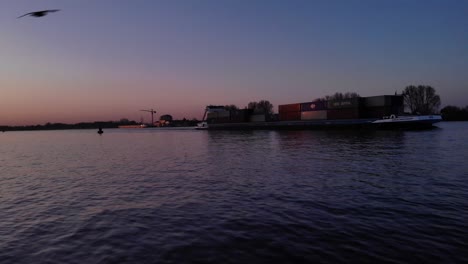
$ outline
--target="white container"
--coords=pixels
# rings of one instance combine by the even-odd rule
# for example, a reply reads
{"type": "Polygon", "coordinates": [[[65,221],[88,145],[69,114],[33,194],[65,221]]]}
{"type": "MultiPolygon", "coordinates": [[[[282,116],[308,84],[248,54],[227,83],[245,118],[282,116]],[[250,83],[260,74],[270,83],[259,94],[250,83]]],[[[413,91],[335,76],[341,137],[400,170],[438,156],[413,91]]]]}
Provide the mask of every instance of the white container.
{"type": "Polygon", "coordinates": [[[260,115],[251,115],[249,120],[251,121],[249,122],[264,122],[266,121],[265,116],[266,115],[262,114],[260,115]]]}

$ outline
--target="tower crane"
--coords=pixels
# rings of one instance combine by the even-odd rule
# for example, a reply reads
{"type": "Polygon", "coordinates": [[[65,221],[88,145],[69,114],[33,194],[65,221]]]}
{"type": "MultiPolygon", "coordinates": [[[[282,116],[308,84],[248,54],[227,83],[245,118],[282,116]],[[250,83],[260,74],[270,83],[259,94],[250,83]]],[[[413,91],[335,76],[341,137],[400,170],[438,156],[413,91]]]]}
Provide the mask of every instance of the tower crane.
{"type": "Polygon", "coordinates": [[[149,112],[151,113],[151,117],[152,123],[151,121],[151,126],[154,126],[154,119],[153,117],[156,112],[155,110],[151,109],[149,110],[141,110],[139,111],[149,112]]]}

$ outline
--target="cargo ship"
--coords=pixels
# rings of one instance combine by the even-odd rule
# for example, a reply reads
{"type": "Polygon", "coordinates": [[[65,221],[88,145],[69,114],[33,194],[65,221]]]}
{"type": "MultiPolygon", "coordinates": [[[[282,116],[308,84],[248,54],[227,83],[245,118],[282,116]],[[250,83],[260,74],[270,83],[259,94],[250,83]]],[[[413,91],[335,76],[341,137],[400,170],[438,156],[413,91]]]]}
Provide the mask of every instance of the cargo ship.
{"type": "Polygon", "coordinates": [[[442,120],[441,115],[408,115],[404,113],[404,103],[403,96],[395,95],[381,95],[383,96],[361,97],[357,97],[338,100],[318,100],[310,102],[280,105],[278,107],[278,114],[274,115],[265,114],[257,109],[228,110],[223,106],[207,106],[203,117],[203,121],[197,125],[196,129],[211,130],[231,130],[270,129],[316,129],[349,128],[394,129],[420,129],[431,128],[436,123],[442,120]]]}

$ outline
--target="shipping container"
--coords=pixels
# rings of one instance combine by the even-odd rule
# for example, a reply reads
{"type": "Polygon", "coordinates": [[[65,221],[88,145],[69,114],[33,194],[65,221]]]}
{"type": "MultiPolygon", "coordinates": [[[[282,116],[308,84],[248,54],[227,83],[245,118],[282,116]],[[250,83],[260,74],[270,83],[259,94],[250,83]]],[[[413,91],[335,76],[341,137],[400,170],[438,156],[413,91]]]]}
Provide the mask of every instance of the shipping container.
{"type": "Polygon", "coordinates": [[[266,117],[266,121],[270,122],[274,122],[279,121],[279,114],[273,114],[271,115],[267,115],[266,117]]]}
{"type": "Polygon", "coordinates": [[[218,117],[217,113],[207,113],[206,117],[207,121],[209,119],[214,119],[218,117]]]}
{"type": "Polygon", "coordinates": [[[404,97],[402,96],[392,96],[391,99],[392,100],[391,105],[394,106],[404,106],[404,97]]]}
{"type": "Polygon", "coordinates": [[[249,121],[249,117],[252,113],[253,111],[250,109],[241,109],[239,110],[233,110],[230,112],[230,116],[231,122],[236,123],[244,122],[248,122],[249,121]]]}
{"type": "Polygon", "coordinates": [[[228,111],[220,111],[216,112],[211,112],[207,113],[207,119],[211,119],[222,118],[228,117],[230,116],[230,112],[228,111]]]}
{"type": "Polygon", "coordinates": [[[363,101],[364,101],[364,106],[367,107],[382,107],[387,106],[391,104],[391,100],[388,97],[384,96],[374,96],[370,97],[365,97],[363,101]]]}
{"type": "Polygon", "coordinates": [[[367,107],[363,109],[362,113],[362,117],[365,118],[380,118],[387,117],[393,115],[397,116],[403,114],[403,110],[404,110],[403,106],[386,106],[382,107],[367,107]]]}
{"type": "Polygon", "coordinates": [[[251,109],[241,109],[239,110],[231,110],[230,115],[232,117],[241,117],[241,116],[243,117],[251,115],[253,112],[253,110],[251,109]]]}
{"type": "Polygon", "coordinates": [[[301,103],[301,112],[312,111],[318,111],[327,110],[327,101],[314,101],[316,102],[311,102],[301,103]]]}
{"type": "MultiPolygon", "coordinates": [[[[211,119],[211,123],[219,124],[220,123],[230,123],[231,121],[229,117],[219,117],[215,119],[211,119]]],[[[209,121],[208,123],[210,123],[209,121]]]]}
{"type": "Polygon", "coordinates": [[[250,122],[264,122],[266,121],[265,114],[253,114],[255,115],[251,115],[249,119],[250,122]]]}
{"type": "Polygon", "coordinates": [[[279,116],[280,121],[293,121],[300,120],[301,118],[301,112],[281,112],[280,111],[279,116]]]}
{"type": "Polygon", "coordinates": [[[321,111],[311,111],[301,112],[301,120],[320,120],[327,119],[327,110],[323,110],[321,111]]]}
{"type": "Polygon", "coordinates": [[[367,97],[363,98],[365,108],[366,107],[375,107],[392,106],[396,105],[399,106],[403,105],[403,96],[385,95],[381,96],[377,96],[367,97]]]}
{"type": "Polygon", "coordinates": [[[231,123],[239,123],[248,122],[248,118],[244,117],[231,117],[230,120],[231,123]]]}
{"type": "Polygon", "coordinates": [[[218,113],[218,118],[222,118],[227,117],[229,118],[230,116],[230,112],[228,111],[221,111],[219,112],[218,113]]]}
{"type": "Polygon", "coordinates": [[[340,100],[330,100],[327,105],[328,109],[341,109],[354,108],[358,108],[360,105],[360,101],[363,100],[359,97],[355,97],[357,98],[352,98],[340,100]]]}
{"type": "Polygon", "coordinates": [[[279,113],[286,112],[300,112],[301,110],[301,104],[297,103],[298,104],[294,104],[280,105],[278,107],[279,111],[278,111],[279,113]]]}
{"type": "Polygon", "coordinates": [[[366,107],[362,112],[362,117],[365,118],[382,118],[385,116],[390,116],[391,114],[391,107],[387,106],[382,106],[380,107],[366,107]]]}
{"type": "Polygon", "coordinates": [[[257,115],[264,114],[265,114],[265,110],[260,108],[254,108],[256,109],[251,109],[253,114],[257,115]]]}
{"type": "Polygon", "coordinates": [[[327,119],[331,120],[340,119],[356,119],[360,118],[360,114],[361,110],[358,108],[349,108],[347,109],[331,109],[327,110],[327,119]]]}
{"type": "Polygon", "coordinates": [[[206,122],[209,124],[215,123],[216,122],[216,118],[206,118],[206,122]]]}

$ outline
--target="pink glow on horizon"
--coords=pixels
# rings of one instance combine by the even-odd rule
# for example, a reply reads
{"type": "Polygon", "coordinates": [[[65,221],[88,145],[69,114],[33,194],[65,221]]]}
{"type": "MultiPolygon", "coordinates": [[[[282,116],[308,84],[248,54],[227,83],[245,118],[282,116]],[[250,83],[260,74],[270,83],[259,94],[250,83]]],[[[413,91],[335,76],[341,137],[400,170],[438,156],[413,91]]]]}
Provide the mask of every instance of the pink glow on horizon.
{"type": "Polygon", "coordinates": [[[466,28],[467,17],[464,11],[468,5],[462,1],[432,2],[405,1],[389,4],[377,4],[372,1],[353,3],[335,3],[308,1],[292,4],[287,1],[277,1],[268,4],[264,1],[202,1],[190,4],[184,1],[119,1],[111,5],[106,1],[93,1],[26,0],[0,2],[0,125],[28,125],[59,122],[69,123],[117,120],[124,118],[137,121],[142,117],[148,122],[151,118],[138,110],[154,108],[158,115],[169,114],[177,119],[202,117],[205,106],[211,104],[234,104],[242,108],[250,102],[265,99],[273,103],[276,111],[278,104],[305,102],[336,92],[356,92],[363,96],[390,94],[403,90],[405,86],[423,84],[433,86],[442,98],[442,105],[466,106],[468,77],[465,72],[468,67],[466,28]],[[46,6],[63,10],[40,19],[15,19],[30,9],[39,9],[46,6]]]}

